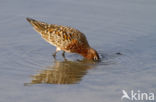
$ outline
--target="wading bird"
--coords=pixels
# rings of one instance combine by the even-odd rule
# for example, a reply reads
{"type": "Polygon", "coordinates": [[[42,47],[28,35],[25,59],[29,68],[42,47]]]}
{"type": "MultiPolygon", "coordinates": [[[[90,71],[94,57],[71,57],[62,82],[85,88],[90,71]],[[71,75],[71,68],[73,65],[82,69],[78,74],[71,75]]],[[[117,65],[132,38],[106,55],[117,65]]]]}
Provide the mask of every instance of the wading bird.
{"type": "Polygon", "coordinates": [[[48,23],[38,21],[31,18],[26,18],[27,20],[33,27],[42,37],[45,40],[52,45],[54,45],[56,48],[56,50],[54,54],[52,55],[55,57],[57,52],[62,50],[63,51],[62,55],[65,56],[65,52],[76,53],[81,55],[86,58],[90,60],[94,60],[96,61],[100,59],[98,54],[97,51],[90,47],[90,46],[85,35],[83,33],[76,29],[69,27],[60,25],[52,24],[46,24],[48,23]]]}

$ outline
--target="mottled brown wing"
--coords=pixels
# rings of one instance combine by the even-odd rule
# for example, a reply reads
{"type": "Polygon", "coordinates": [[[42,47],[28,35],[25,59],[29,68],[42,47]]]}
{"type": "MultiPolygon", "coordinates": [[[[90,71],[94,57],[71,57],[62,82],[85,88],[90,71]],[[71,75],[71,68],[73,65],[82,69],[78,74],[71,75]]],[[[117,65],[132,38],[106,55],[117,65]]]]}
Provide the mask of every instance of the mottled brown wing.
{"type": "Polygon", "coordinates": [[[44,22],[42,22],[29,18],[26,19],[32,24],[32,25],[36,31],[40,33],[43,38],[44,39],[51,44],[55,46],[65,50],[68,51],[72,50],[72,52],[76,49],[80,49],[80,47],[85,45],[85,47],[88,47],[89,46],[86,38],[85,35],[78,30],[70,27],[58,25],[52,24],[48,24],[44,22]]]}

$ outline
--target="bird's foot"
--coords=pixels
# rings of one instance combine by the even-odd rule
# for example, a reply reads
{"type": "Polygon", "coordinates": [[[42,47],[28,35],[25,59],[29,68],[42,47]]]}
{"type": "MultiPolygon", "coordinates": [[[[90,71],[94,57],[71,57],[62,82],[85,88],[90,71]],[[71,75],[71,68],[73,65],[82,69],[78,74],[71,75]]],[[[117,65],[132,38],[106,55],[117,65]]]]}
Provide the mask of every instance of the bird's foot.
{"type": "Polygon", "coordinates": [[[63,51],[62,55],[65,59],[65,51],[63,51]]]}
{"type": "Polygon", "coordinates": [[[56,58],[56,53],[58,52],[56,52],[51,55],[55,58],[56,58]]]}

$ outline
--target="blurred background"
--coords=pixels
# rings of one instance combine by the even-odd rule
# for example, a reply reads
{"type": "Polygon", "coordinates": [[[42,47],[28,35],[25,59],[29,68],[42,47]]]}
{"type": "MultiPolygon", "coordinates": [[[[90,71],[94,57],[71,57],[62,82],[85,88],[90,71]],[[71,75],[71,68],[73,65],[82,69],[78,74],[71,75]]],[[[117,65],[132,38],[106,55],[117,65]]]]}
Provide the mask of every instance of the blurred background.
{"type": "Polygon", "coordinates": [[[0,0],[0,83],[0,102],[44,102],[86,102],[121,102],[122,90],[127,90],[128,93],[131,90],[139,90],[142,92],[156,92],[156,62],[156,45],[156,0],[0,0]],[[66,56],[69,61],[64,61],[59,52],[57,56],[57,61],[55,61],[51,55],[55,50],[55,48],[46,42],[33,30],[31,25],[24,19],[29,17],[52,24],[56,24],[70,26],[78,29],[86,35],[90,45],[100,53],[101,58],[101,62],[97,63],[76,61],[78,59],[82,59],[82,57],[76,54],[66,54],[66,56]],[[118,52],[122,53],[117,55],[118,52]]]}

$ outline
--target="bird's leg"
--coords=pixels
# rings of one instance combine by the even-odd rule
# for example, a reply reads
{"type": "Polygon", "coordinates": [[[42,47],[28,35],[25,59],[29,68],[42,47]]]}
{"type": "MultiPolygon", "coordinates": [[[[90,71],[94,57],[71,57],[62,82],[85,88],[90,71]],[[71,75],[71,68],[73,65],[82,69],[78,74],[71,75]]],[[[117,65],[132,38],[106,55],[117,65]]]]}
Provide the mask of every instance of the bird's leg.
{"type": "Polygon", "coordinates": [[[56,48],[56,50],[53,54],[54,59],[55,58],[58,51],[59,53],[60,49],[61,48],[56,48]]]}
{"type": "Polygon", "coordinates": [[[65,51],[63,51],[62,55],[65,61],[66,60],[67,60],[65,56],[65,51]]]}
{"type": "Polygon", "coordinates": [[[57,51],[56,51],[52,54],[55,59],[56,55],[57,51]]]}
{"type": "Polygon", "coordinates": [[[65,51],[63,51],[62,54],[63,57],[65,57],[65,51]]]}

